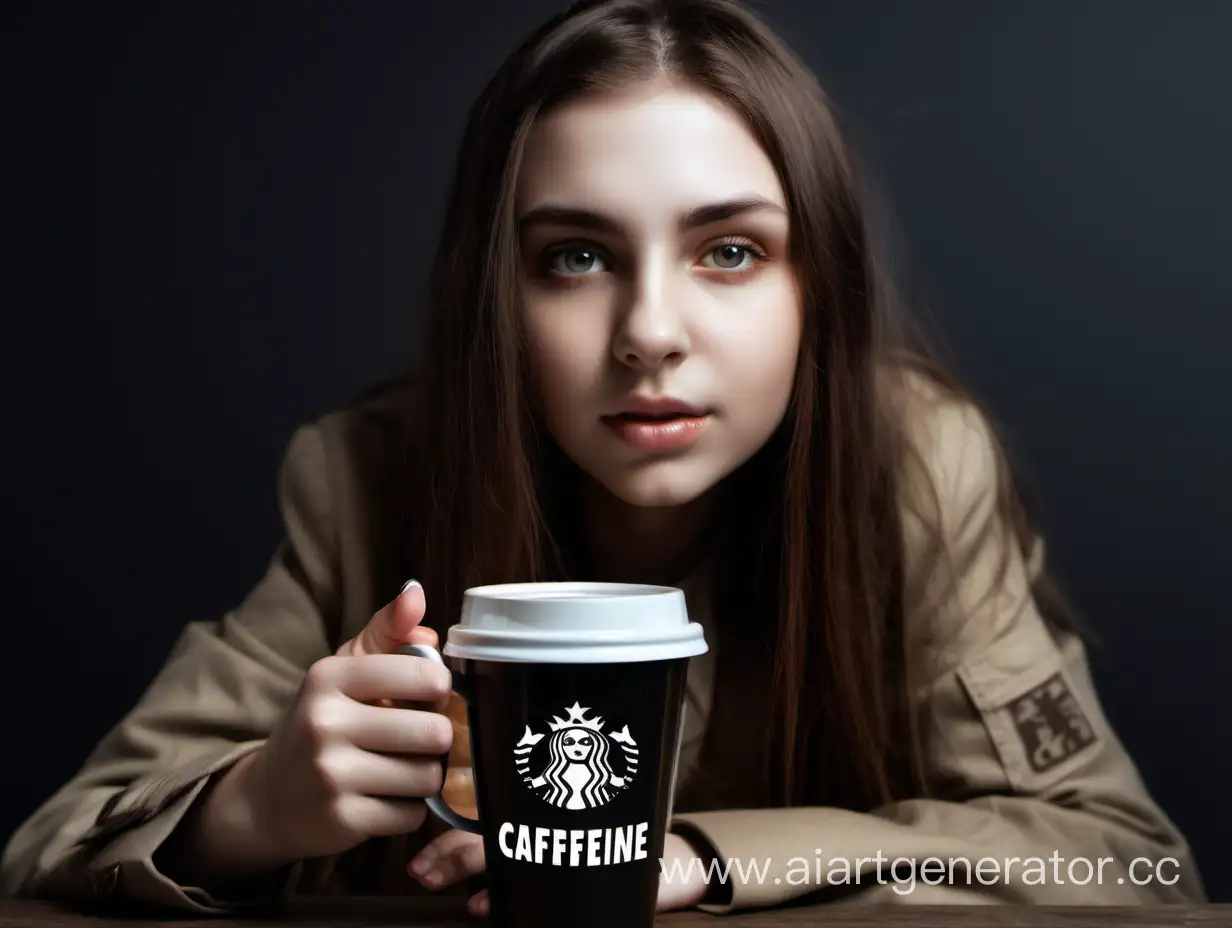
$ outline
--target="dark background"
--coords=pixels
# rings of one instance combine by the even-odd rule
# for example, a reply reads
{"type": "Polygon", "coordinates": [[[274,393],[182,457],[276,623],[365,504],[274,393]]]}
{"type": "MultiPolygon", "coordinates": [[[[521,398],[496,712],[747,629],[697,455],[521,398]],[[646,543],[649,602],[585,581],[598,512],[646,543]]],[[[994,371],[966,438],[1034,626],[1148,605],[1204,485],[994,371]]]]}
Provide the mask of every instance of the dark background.
{"type": "MultiPolygon", "coordinates": [[[[256,582],[279,536],[273,487],[278,460],[294,426],[398,368],[414,341],[421,284],[464,111],[502,55],[560,1],[421,3],[272,2],[68,3],[6,3],[3,18],[9,241],[1,302],[12,357],[4,484],[12,537],[0,683],[6,730],[0,837],[78,767],[88,749],[139,695],[185,621],[217,616],[256,582]]],[[[1232,899],[1229,802],[1229,475],[1232,469],[1221,362],[1232,347],[1232,197],[1231,4],[1216,0],[778,2],[760,6],[817,70],[848,118],[892,209],[913,291],[996,416],[1043,497],[1053,559],[1105,643],[1092,657],[1107,710],[1157,796],[1191,839],[1213,897],[1232,899]]]]}

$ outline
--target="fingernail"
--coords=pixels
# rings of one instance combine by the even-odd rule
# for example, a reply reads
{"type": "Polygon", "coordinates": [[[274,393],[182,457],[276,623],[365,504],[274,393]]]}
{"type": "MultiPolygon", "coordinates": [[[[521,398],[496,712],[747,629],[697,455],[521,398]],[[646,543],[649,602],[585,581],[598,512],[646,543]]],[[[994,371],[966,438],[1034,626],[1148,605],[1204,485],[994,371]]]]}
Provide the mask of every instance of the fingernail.
{"type": "Polygon", "coordinates": [[[401,595],[413,588],[422,587],[419,581],[412,578],[403,585],[400,591],[399,595],[401,595]]]}
{"type": "Polygon", "coordinates": [[[417,875],[422,875],[430,869],[431,863],[427,858],[417,858],[412,860],[409,866],[410,870],[417,875]]]}
{"type": "Polygon", "coordinates": [[[441,882],[442,876],[439,871],[430,871],[422,876],[421,878],[424,883],[429,886],[436,886],[441,882]]]}
{"type": "Polygon", "coordinates": [[[472,901],[468,907],[472,913],[476,915],[485,916],[489,914],[489,908],[490,904],[488,899],[481,899],[476,901],[472,901]]]}

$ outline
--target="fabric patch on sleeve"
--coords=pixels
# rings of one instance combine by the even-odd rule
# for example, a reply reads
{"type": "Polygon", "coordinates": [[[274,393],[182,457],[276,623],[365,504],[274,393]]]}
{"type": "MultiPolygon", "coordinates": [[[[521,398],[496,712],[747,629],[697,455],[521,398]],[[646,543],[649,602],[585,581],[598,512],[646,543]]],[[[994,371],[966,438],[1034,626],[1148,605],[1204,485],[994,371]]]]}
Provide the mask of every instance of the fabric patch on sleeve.
{"type": "Polygon", "coordinates": [[[1016,731],[1023,744],[1026,759],[1034,772],[1041,773],[1052,769],[1094,742],[1096,737],[1089,720],[1061,674],[1057,673],[1012,700],[1008,705],[1016,731]]]}

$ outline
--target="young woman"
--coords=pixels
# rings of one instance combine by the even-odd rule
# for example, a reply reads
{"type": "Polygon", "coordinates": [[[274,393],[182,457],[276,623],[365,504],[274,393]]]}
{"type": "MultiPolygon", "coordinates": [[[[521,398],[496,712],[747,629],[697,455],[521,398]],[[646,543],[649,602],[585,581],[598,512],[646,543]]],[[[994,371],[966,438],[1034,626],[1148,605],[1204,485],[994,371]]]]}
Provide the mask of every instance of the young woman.
{"type": "Polygon", "coordinates": [[[663,879],[660,908],[702,905],[716,912],[815,895],[820,900],[1134,902],[1202,899],[1203,890],[1185,841],[1151,798],[1099,707],[1078,634],[1046,578],[1042,549],[987,418],[906,333],[874,247],[851,154],[813,77],[767,29],[732,0],[616,0],[580,4],[542,27],[507,61],[476,103],[464,136],[433,274],[422,372],[300,428],[287,451],[280,491],[287,536],[260,585],[219,623],[190,624],[157,681],[81,770],[15,834],[3,862],[4,889],[34,894],[106,896],[222,912],[285,892],[462,891],[484,865],[476,839],[426,824],[422,798],[442,788],[439,757],[453,743],[456,770],[467,760],[448,718],[449,673],[431,662],[391,654],[403,642],[437,643],[469,585],[565,577],[682,585],[713,650],[693,663],[667,862],[766,861],[758,879],[663,879]]]}

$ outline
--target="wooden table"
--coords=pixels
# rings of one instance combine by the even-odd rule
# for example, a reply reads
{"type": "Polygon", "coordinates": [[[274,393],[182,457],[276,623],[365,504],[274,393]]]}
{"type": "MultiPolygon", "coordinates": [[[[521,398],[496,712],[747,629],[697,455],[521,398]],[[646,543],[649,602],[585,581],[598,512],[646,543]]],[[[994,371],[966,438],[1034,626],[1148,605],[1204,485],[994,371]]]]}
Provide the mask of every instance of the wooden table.
{"type": "MultiPolygon", "coordinates": [[[[848,908],[828,906],[801,906],[717,916],[696,912],[674,912],[658,917],[656,927],[763,928],[788,925],[834,928],[1022,928],[1174,928],[1179,925],[1200,928],[1232,927],[1232,905],[1205,906],[1099,907],[960,906],[956,907],[898,906],[865,906],[848,908]]],[[[297,904],[281,917],[261,919],[241,918],[218,919],[197,917],[163,918],[92,914],[39,903],[0,899],[0,928],[120,928],[127,925],[154,928],[299,928],[306,925],[354,928],[393,924],[422,926],[426,928],[475,928],[485,920],[468,920],[458,904],[449,900],[418,900],[412,905],[383,900],[307,903],[297,904]]]]}

